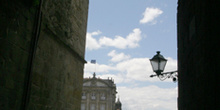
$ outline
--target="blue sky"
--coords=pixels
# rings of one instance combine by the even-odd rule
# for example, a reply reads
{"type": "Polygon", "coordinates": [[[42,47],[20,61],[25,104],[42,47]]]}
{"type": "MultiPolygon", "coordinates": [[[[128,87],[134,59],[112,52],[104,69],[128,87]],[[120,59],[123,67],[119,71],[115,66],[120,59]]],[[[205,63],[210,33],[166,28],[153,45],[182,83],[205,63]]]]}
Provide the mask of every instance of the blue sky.
{"type": "Polygon", "coordinates": [[[122,109],[127,110],[132,110],[136,109],[141,110],[177,110],[177,83],[173,83],[170,78],[162,82],[157,78],[149,78],[149,75],[153,74],[149,59],[153,57],[159,49],[164,57],[168,59],[168,62],[165,71],[170,71],[177,70],[177,31],[176,27],[177,1],[173,0],[90,0],[89,5],[89,10],[86,45],[86,53],[85,58],[88,62],[85,66],[84,73],[84,77],[92,77],[92,74],[95,70],[98,77],[105,79],[109,77],[113,78],[116,84],[118,93],[117,96],[119,96],[122,103],[122,109]],[[97,61],[95,65],[89,62],[94,59],[97,61]]]}

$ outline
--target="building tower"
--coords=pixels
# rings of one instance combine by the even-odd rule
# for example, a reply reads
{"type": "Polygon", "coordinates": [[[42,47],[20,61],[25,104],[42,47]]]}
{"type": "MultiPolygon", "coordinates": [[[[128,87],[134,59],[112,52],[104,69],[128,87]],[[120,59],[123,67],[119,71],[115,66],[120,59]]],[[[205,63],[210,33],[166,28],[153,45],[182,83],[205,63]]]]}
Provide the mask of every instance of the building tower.
{"type": "Polygon", "coordinates": [[[122,105],[119,98],[118,98],[117,102],[115,104],[115,110],[122,110],[121,107],[122,105]]]}

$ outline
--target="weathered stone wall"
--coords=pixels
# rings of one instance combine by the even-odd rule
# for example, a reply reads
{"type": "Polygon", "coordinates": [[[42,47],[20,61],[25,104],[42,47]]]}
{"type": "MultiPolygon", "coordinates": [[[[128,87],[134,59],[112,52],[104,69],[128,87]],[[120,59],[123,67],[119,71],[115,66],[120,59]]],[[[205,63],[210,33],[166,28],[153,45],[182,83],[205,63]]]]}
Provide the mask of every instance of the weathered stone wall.
{"type": "Polygon", "coordinates": [[[42,16],[41,31],[38,43],[36,55],[34,62],[32,85],[31,90],[30,109],[44,110],[48,109],[55,110],[55,109],[62,110],[80,110],[81,102],[81,96],[83,76],[84,61],[85,47],[85,42],[87,22],[88,8],[88,1],[86,0],[48,0],[44,0],[42,7],[42,16]]]}
{"type": "MultiPolygon", "coordinates": [[[[28,109],[33,110],[31,109],[43,110],[48,109],[55,110],[53,109],[68,110],[80,110],[81,94],[82,88],[83,74],[85,47],[86,28],[87,24],[88,6],[88,0],[44,0],[42,6],[42,12],[40,34],[33,65],[33,69],[31,77],[30,96],[28,105],[28,109]]],[[[24,86],[27,81],[27,76],[29,53],[30,55],[31,38],[35,35],[33,35],[36,23],[36,15],[37,9],[35,5],[37,5],[39,0],[34,0],[30,2],[27,0],[2,0],[0,6],[1,17],[0,20],[0,69],[0,109],[5,110],[9,109],[16,110],[22,109],[22,102],[24,101],[23,97],[26,96],[26,90],[24,86]]]]}
{"type": "Polygon", "coordinates": [[[34,23],[36,9],[31,3],[33,2],[27,2],[24,0],[1,0],[0,3],[0,110],[17,110],[21,109],[23,100],[22,97],[23,97],[24,89],[25,77],[27,72],[29,51],[30,49],[30,42],[33,35],[33,31],[34,23]]]}
{"type": "Polygon", "coordinates": [[[67,45],[73,50],[77,52],[80,56],[80,57],[84,58],[85,48],[85,44],[86,28],[87,24],[88,6],[88,0],[64,0],[66,1],[60,0],[55,0],[57,1],[51,0],[46,0],[43,4],[43,13],[44,23],[48,27],[44,29],[51,31],[58,39],[62,41],[67,45]]]}
{"type": "Polygon", "coordinates": [[[218,8],[220,4],[218,0],[211,1],[207,0],[178,0],[178,19],[177,23],[178,27],[178,75],[179,79],[178,86],[179,84],[178,110],[214,110],[219,107],[217,91],[218,82],[217,81],[217,77],[219,73],[220,63],[219,64],[220,58],[220,46],[218,38],[220,34],[219,33],[219,10],[218,8]]]}

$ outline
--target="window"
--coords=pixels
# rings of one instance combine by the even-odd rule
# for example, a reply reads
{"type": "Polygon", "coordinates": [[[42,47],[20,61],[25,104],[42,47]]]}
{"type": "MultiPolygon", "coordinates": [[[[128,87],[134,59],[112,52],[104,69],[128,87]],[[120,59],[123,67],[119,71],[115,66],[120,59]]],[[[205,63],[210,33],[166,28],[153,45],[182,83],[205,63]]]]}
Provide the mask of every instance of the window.
{"type": "Polygon", "coordinates": [[[86,93],[84,92],[82,92],[82,99],[86,99],[86,93]]]}
{"type": "Polygon", "coordinates": [[[100,110],[105,110],[105,104],[101,104],[100,106],[100,110]]]}
{"type": "Polygon", "coordinates": [[[102,100],[106,100],[105,93],[101,93],[100,96],[101,101],[102,100]]]}
{"type": "Polygon", "coordinates": [[[85,105],[86,104],[81,104],[81,110],[86,110],[85,105]]]}
{"type": "Polygon", "coordinates": [[[91,104],[90,106],[90,110],[95,110],[95,104],[91,104]]]}
{"type": "Polygon", "coordinates": [[[93,92],[91,95],[91,99],[94,100],[96,99],[96,94],[93,92]]]}

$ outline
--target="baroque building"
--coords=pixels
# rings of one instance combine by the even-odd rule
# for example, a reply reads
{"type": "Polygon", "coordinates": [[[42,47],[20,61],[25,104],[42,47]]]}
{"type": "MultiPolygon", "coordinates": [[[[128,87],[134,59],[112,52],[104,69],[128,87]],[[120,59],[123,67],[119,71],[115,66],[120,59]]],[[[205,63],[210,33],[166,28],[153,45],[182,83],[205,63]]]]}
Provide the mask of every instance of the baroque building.
{"type": "Polygon", "coordinates": [[[116,85],[115,85],[113,80],[111,79],[103,79],[97,78],[95,73],[94,73],[92,78],[87,78],[83,80],[82,98],[81,105],[81,110],[115,110],[115,100],[117,92],[116,89],[116,85]]]}

